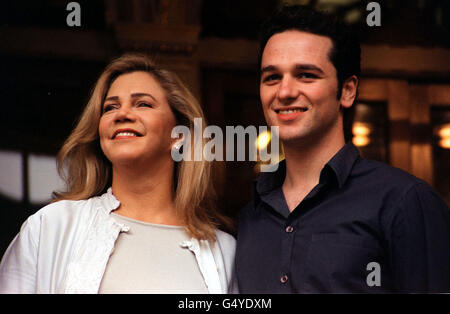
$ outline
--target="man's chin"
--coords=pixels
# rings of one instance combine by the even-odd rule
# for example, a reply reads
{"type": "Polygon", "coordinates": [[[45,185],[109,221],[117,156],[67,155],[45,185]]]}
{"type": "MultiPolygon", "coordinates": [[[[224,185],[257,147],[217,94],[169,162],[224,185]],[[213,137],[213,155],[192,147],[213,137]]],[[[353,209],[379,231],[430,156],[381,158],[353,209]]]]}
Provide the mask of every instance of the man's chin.
{"type": "Polygon", "coordinates": [[[287,146],[301,146],[310,144],[315,142],[313,141],[315,141],[312,135],[311,134],[295,133],[284,133],[280,132],[279,137],[280,142],[286,147],[287,146]]]}
{"type": "Polygon", "coordinates": [[[279,130],[279,140],[282,142],[289,142],[302,141],[308,138],[308,135],[303,133],[304,132],[293,132],[293,130],[283,130],[281,127],[279,130]]]}

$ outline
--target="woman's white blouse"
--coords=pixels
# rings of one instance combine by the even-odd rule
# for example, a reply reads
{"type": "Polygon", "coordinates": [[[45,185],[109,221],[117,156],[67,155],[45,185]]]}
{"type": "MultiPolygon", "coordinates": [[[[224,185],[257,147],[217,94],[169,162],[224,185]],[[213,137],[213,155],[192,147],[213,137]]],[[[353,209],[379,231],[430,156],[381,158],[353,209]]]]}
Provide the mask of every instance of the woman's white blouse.
{"type": "MultiPolygon", "coordinates": [[[[106,194],[86,200],[74,201],[60,201],[46,206],[27,219],[3,256],[0,266],[0,293],[97,293],[109,258],[114,248],[115,242],[121,232],[127,232],[129,227],[116,221],[111,217],[110,212],[118,208],[120,203],[114,196],[110,187],[106,194]]],[[[213,243],[193,238],[189,241],[183,241],[180,246],[193,252],[209,293],[237,293],[237,287],[234,277],[234,267],[235,239],[227,233],[217,230],[217,241],[213,243]]]]}

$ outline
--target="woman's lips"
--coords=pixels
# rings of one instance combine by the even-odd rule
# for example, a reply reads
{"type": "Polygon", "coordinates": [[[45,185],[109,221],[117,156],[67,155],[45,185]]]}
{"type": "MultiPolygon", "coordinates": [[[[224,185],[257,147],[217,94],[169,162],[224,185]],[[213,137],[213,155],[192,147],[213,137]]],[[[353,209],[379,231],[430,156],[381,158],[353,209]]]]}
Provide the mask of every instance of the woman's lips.
{"type": "Polygon", "coordinates": [[[117,130],[114,135],[113,138],[113,140],[122,139],[126,139],[135,138],[141,136],[137,131],[130,129],[123,129],[121,130],[117,130]]]}
{"type": "Polygon", "coordinates": [[[118,133],[114,138],[114,140],[124,139],[135,138],[137,137],[137,135],[132,133],[128,133],[122,132],[124,133],[118,133]]]}

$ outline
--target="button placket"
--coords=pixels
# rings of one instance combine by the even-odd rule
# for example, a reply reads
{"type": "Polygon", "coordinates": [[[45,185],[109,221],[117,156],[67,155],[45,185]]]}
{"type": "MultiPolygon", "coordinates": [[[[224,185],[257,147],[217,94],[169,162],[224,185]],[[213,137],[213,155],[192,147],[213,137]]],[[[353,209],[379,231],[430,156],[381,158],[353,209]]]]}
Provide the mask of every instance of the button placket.
{"type": "Polygon", "coordinates": [[[285,221],[284,228],[281,253],[282,255],[281,271],[279,279],[280,284],[286,288],[284,289],[289,289],[288,284],[290,279],[288,275],[291,269],[291,260],[294,247],[295,231],[295,227],[296,221],[290,221],[289,219],[285,221]]]}

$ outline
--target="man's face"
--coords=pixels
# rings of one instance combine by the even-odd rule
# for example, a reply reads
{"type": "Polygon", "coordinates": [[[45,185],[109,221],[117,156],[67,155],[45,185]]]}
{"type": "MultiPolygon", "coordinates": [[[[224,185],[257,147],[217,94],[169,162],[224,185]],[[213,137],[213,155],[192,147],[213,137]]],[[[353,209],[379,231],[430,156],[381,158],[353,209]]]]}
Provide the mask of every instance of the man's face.
{"type": "Polygon", "coordinates": [[[279,126],[279,134],[281,141],[286,144],[290,142],[296,143],[300,140],[311,142],[338,130],[342,130],[342,118],[340,112],[340,101],[337,97],[338,82],[335,67],[329,59],[329,54],[333,42],[327,37],[294,30],[290,30],[273,35],[268,41],[263,52],[261,66],[260,96],[265,117],[269,126],[279,126]]]}

